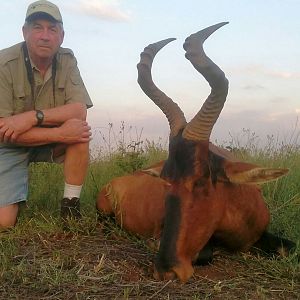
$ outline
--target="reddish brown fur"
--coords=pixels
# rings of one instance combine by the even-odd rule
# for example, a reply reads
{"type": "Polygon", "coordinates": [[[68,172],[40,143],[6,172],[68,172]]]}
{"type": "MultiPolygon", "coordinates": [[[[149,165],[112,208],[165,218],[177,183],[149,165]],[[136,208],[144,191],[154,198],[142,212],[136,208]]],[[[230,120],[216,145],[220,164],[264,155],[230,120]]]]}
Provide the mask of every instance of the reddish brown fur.
{"type": "MultiPolygon", "coordinates": [[[[269,222],[269,213],[258,187],[254,185],[239,185],[230,183],[226,175],[232,172],[232,170],[236,173],[250,170],[257,166],[238,162],[231,162],[224,159],[220,159],[216,170],[212,170],[213,163],[211,160],[217,158],[216,154],[210,161],[208,158],[208,142],[198,142],[195,146],[193,162],[195,166],[188,176],[176,178],[172,176],[168,178],[168,170],[162,170],[164,179],[171,183],[171,187],[169,193],[181,199],[180,215],[181,215],[180,227],[176,246],[176,250],[177,263],[166,272],[168,277],[171,269],[184,282],[193,274],[192,261],[197,254],[206,244],[212,236],[217,237],[225,245],[234,250],[247,250],[257,241],[265,230],[269,222]],[[212,177],[217,175],[221,176],[214,185],[212,177]],[[206,175],[207,169],[207,165],[211,175],[206,175]]],[[[170,165],[174,165],[178,164],[176,151],[173,156],[169,156],[170,165]]],[[[176,147],[184,148],[186,143],[179,144],[176,142],[176,147]]],[[[160,270],[158,273],[162,273],[158,277],[164,276],[164,270],[160,270]]],[[[158,253],[166,259],[167,254],[158,253]]]]}
{"type": "MultiPolygon", "coordinates": [[[[222,178],[214,186],[209,178],[204,186],[192,188],[193,182],[200,174],[193,175],[188,179],[171,186],[161,179],[141,172],[136,172],[135,174],[121,177],[114,179],[101,191],[97,200],[97,208],[107,214],[114,214],[118,223],[124,228],[145,238],[159,238],[161,234],[165,205],[164,205],[167,194],[179,195],[185,201],[181,201],[182,220],[180,224],[180,230],[178,239],[176,243],[176,255],[179,263],[172,269],[182,281],[186,281],[193,273],[192,260],[212,236],[216,237],[232,250],[247,250],[259,239],[269,223],[269,213],[261,194],[260,189],[255,185],[238,185],[227,182],[222,178]],[[108,186],[112,187],[115,195],[117,195],[118,202],[116,207],[112,207],[111,201],[108,196],[108,186]]],[[[235,164],[240,170],[251,168],[249,164],[235,163],[223,160],[228,169],[233,168],[231,164],[235,164]]],[[[165,272],[164,278],[171,276],[169,272],[165,272]]]]}
{"type": "Polygon", "coordinates": [[[199,250],[203,248],[210,238],[213,236],[217,238],[225,245],[232,250],[248,250],[260,237],[265,230],[269,222],[269,213],[265,204],[257,187],[244,185],[236,186],[226,183],[217,183],[215,190],[209,182],[209,186],[204,187],[208,190],[205,198],[200,192],[198,197],[185,191],[180,192],[181,199],[184,199],[182,210],[182,219],[179,237],[177,243],[177,255],[179,263],[173,269],[176,274],[182,281],[186,281],[192,274],[192,258],[196,256],[199,250]]]}
{"type": "MultiPolygon", "coordinates": [[[[97,209],[107,214],[111,214],[115,215],[117,223],[127,230],[137,234],[146,238],[159,238],[160,234],[162,221],[164,216],[164,199],[168,189],[167,183],[158,177],[154,177],[142,172],[138,171],[131,175],[115,178],[107,185],[102,189],[97,199],[97,209]],[[112,202],[114,195],[117,196],[117,202],[115,208],[112,202]],[[112,187],[113,193],[110,192],[112,187]]],[[[161,162],[160,169],[161,169],[163,162],[161,162]]]]}

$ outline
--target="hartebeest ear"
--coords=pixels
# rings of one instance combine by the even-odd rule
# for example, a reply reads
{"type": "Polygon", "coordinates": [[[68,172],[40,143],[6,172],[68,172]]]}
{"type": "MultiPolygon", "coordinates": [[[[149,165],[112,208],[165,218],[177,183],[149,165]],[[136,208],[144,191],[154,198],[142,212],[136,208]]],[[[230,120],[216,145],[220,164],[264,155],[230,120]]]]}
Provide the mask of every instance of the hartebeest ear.
{"type": "Polygon", "coordinates": [[[141,172],[142,172],[154,177],[160,177],[161,169],[162,171],[162,166],[152,166],[154,167],[149,167],[151,168],[141,170],[141,172]]]}
{"type": "Polygon", "coordinates": [[[233,183],[242,184],[262,184],[276,179],[287,174],[289,170],[288,169],[272,168],[266,168],[251,164],[247,163],[239,162],[229,162],[227,161],[224,165],[224,170],[229,181],[233,183]]]}
{"type": "Polygon", "coordinates": [[[169,187],[170,185],[170,183],[161,178],[160,177],[161,172],[163,165],[158,165],[160,166],[153,166],[147,169],[144,169],[140,171],[151,176],[159,178],[164,186],[169,187]]]}

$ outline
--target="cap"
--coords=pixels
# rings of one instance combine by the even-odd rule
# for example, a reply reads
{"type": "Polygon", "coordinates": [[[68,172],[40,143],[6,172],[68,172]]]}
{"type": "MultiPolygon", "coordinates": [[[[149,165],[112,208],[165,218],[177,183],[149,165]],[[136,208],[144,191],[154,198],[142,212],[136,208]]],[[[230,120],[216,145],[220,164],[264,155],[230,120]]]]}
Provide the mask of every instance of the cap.
{"type": "Polygon", "coordinates": [[[36,16],[36,17],[41,16],[45,16],[49,17],[57,22],[62,23],[62,17],[60,13],[59,8],[54,4],[48,1],[44,0],[40,0],[35,2],[34,2],[29,5],[26,13],[26,17],[25,20],[27,21],[31,19],[36,16]]]}

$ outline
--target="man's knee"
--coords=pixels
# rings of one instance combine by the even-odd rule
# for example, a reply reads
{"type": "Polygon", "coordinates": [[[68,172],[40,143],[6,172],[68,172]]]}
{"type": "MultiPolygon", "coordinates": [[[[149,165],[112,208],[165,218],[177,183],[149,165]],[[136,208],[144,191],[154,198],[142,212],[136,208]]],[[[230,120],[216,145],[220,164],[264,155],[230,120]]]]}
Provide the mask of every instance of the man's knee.
{"type": "Polygon", "coordinates": [[[65,154],[69,151],[70,152],[74,151],[75,152],[89,152],[89,142],[80,142],[82,143],[66,144],[59,144],[53,149],[55,154],[57,153],[60,155],[65,154]]]}
{"type": "Polygon", "coordinates": [[[81,155],[79,156],[84,156],[89,154],[89,144],[88,142],[86,143],[79,143],[67,145],[66,151],[66,155],[76,156],[81,155]]]}
{"type": "Polygon", "coordinates": [[[79,143],[73,144],[78,150],[79,151],[85,152],[89,151],[89,142],[85,142],[83,143],[79,143]]]}
{"type": "Polygon", "coordinates": [[[17,219],[18,212],[19,208],[18,204],[12,204],[4,207],[0,207],[0,230],[3,229],[14,227],[16,223],[17,219]]]}

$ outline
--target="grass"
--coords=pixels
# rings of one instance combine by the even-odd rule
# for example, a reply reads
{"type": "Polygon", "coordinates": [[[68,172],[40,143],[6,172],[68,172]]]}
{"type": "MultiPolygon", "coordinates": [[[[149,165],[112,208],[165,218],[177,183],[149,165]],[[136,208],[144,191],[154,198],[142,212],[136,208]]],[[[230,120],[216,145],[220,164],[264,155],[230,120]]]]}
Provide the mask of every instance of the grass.
{"type": "MultiPolygon", "coordinates": [[[[269,259],[249,253],[231,254],[220,248],[214,254],[214,261],[212,265],[203,267],[196,267],[194,275],[188,283],[183,285],[176,281],[157,282],[152,277],[152,262],[156,254],[145,242],[123,231],[110,221],[105,225],[96,220],[95,199],[100,188],[113,177],[122,175],[160,160],[166,157],[166,151],[159,143],[143,142],[126,143],[123,139],[106,155],[102,154],[92,160],[82,195],[83,220],[78,223],[70,225],[70,232],[63,232],[59,220],[59,201],[62,197],[63,177],[61,166],[40,163],[32,165],[30,171],[30,194],[28,204],[22,207],[18,225],[11,230],[0,233],[0,299],[300,299],[300,265],[296,254],[280,259],[269,259]]],[[[294,145],[264,149],[258,149],[254,147],[239,147],[243,150],[237,153],[242,159],[266,166],[290,168],[289,175],[277,181],[264,185],[263,192],[270,209],[272,218],[270,226],[271,231],[298,242],[297,253],[300,254],[300,148],[294,145]]]]}

